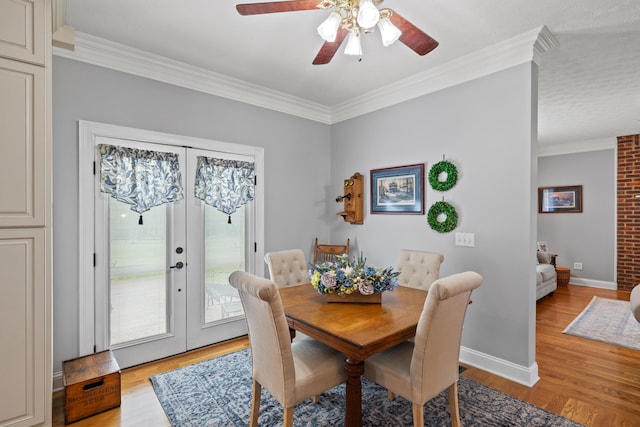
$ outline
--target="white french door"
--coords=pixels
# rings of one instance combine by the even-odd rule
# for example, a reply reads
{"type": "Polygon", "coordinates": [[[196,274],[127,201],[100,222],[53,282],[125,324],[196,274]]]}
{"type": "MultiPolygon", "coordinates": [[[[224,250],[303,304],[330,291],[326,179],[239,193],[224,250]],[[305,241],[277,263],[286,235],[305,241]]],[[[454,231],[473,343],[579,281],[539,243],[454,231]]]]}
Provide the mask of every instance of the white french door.
{"type": "Polygon", "coordinates": [[[247,265],[247,261],[253,257],[247,255],[254,254],[255,216],[255,204],[252,202],[240,208],[231,216],[233,221],[229,222],[229,216],[206,204],[194,196],[195,176],[197,157],[201,156],[254,162],[250,157],[233,154],[188,148],[186,157],[188,174],[185,194],[187,218],[186,230],[187,244],[187,265],[186,272],[188,288],[187,299],[187,349],[192,349],[242,335],[247,333],[243,310],[236,290],[229,285],[228,277],[234,270],[254,271],[253,267],[247,265]]]}
{"type": "MultiPolygon", "coordinates": [[[[256,200],[240,208],[230,217],[205,204],[194,196],[196,156],[256,162],[256,155],[178,146],[167,135],[137,131],[138,138],[122,138],[119,131],[111,136],[94,134],[90,139],[97,173],[92,176],[93,185],[94,287],[94,352],[112,348],[120,367],[127,367],[176,354],[199,347],[246,334],[246,323],[237,293],[228,283],[228,275],[235,270],[255,272],[257,255],[262,259],[256,240],[258,226],[256,200]],[[99,143],[174,154],[178,156],[185,198],[177,202],[154,207],[140,215],[131,210],[129,206],[100,191],[99,155],[97,148],[99,143]]],[[[83,336],[81,327],[81,354],[85,354],[90,337],[88,333],[83,336]]],[[[85,288],[84,301],[88,299],[89,288],[85,288]]],[[[115,127],[120,131],[128,129],[115,127]]]]}

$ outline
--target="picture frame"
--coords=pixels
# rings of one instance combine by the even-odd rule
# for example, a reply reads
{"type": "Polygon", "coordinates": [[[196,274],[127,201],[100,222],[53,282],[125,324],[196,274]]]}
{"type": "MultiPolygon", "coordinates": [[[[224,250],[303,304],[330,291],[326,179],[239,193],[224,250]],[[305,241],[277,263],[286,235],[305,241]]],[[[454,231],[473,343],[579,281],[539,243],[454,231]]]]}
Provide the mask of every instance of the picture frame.
{"type": "Polygon", "coordinates": [[[548,252],[548,247],[547,242],[540,241],[542,242],[537,242],[537,247],[538,251],[543,252],[548,252]]]}
{"type": "Polygon", "coordinates": [[[371,200],[371,214],[424,214],[425,199],[424,184],[424,175],[425,163],[378,169],[374,169],[370,171],[371,200]]]}
{"type": "Polygon", "coordinates": [[[583,206],[582,185],[574,186],[538,187],[538,213],[583,213],[583,206]]]}

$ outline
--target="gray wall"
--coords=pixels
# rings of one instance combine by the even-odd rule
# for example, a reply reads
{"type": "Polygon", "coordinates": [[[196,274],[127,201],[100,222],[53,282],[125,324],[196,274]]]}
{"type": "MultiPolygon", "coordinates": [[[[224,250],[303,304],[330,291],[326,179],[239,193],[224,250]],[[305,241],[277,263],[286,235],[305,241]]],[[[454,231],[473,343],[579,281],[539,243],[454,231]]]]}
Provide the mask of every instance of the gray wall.
{"type": "MultiPolygon", "coordinates": [[[[60,371],[61,362],[78,354],[78,232],[77,121],[81,119],[242,144],[265,147],[266,185],[266,251],[297,247],[309,250],[315,235],[326,241],[353,240],[353,251],[362,251],[372,264],[395,265],[399,248],[409,248],[439,251],[445,255],[442,276],[469,269],[484,275],[483,287],[475,293],[468,314],[463,342],[466,347],[529,368],[535,361],[535,335],[534,250],[536,238],[535,204],[536,156],[537,66],[529,63],[331,126],[121,73],[56,57],[53,70],[54,110],[54,372],[60,371]],[[459,167],[459,183],[443,196],[457,208],[460,217],[457,231],[475,233],[475,248],[454,247],[454,233],[440,234],[429,229],[425,215],[369,215],[369,173],[371,169],[425,162],[427,169],[444,155],[459,167]],[[350,225],[335,214],[342,209],[333,199],[342,192],[342,181],[357,171],[365,176],[365,225],[350,225]]],[[[426,188],[426,209],[443,195],[426,188]]]]}
{"type": "Polygon", "coordinates": [[[538,183],[539,187],[583,185],[583,213],[538,214],[538,240],[547,242],[550,251],[558,254],[557,263],[570,268],[572,278],[591,280],[615,283],[615,203],[616,199],[615,176],[615,149],[541,157],[538,162],[538,183]],[[573,262],[583,262],[583,271],[573,269],[573,262]]]}
{"type": "Polygon", "coordinates": [[[329,237],[329,228],[325,212],[326,190],[330,182],[330,127],[316,122],[130,75],[54,56],[53,77],[53,225],[54,235],[53,258],[53,320],[54,372],[60,372],[62,360],[78,357],[78,119],[261,147],[265,147],[265,251],[280,250],[295,247],[310,249],[316,236],[326,241],[329,237]]]}
{"type": "Polygon", "coordinates": [[[396,264],[399,249],[405,248],[441,252],[445,258],[441,268],[441,276],[467,270],[475,270],[485,277],[483,285],[473,296],[473,303],[468,309],[462,345],[528,368],[534,362],[535,316],[534,274],[535,266],[535,204],[532,196],[536,170],[535,152],[537,97],[537,67],[529,63],[347,121],[332,126],[332,196],[340,193],[342,180],[357,171],[365,175],[366,192],[364,225],[349,225],[337,219],[332,222],[332,240],[342,241],[349,237],[372,263],[380,265],[396,264]],[[426,162],[425,175],[431,165],[441,160],[443,155],[458,166],[459,184],[443,194],[427,188],[425,209],[443,198],[456,207],[459,217],[458,232],[475,232],[475,247],[455,247],[454,232],[441,234],[429,229],[425,215],[370,215],[370,170],[380,168],[426,162]]]}

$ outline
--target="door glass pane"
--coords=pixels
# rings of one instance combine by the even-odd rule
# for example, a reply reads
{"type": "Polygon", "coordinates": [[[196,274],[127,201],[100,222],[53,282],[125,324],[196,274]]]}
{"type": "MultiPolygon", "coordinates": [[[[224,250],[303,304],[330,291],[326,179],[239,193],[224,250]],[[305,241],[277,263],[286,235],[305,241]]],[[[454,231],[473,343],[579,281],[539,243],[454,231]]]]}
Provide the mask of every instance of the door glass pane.
{"type": "Polygon", "coordinates": [[[168,282],[166,265],[167,231],[167,205],[153,208],[143,214],[143,225],[138,224],[140,215],[130,210],[130,206],[109,197],[110,277],[110,345],[141,339],[168,332],[167,286],[168,282]]]}
{"type": "Polygon", "coordinates": [[[245,237],[245,208],[240,208],[231,216],[233,222],[229,225],[227,215],[208,205],[204,205],[204,222],[205,296],[203,300],[205,307],[205,323],[212,322],[236,316],[244,315],[237,291],[229,285],[228,277],[233,271],[240,270],[244,271],[245,237]]]}

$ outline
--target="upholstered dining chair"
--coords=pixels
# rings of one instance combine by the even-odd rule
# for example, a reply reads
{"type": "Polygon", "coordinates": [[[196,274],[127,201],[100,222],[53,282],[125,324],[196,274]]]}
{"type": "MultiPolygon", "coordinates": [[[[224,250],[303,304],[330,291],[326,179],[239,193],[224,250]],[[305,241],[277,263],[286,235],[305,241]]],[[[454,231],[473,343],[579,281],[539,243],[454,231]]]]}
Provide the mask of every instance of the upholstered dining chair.
{"type": "Polygon", "coordinates": [[[318,244],[318,238],[316,238],[314,248],[314,264],[321,264],[325,262],[334,262],[336,255],[348,255],[349,253],[350,239],[347,239],[346,245],[340,245],[318,244]]]}
{"type": "MultiPolygon", "coordinates": [[[[279,287],[297,286],[302,284],[309,283],[308,271],[308,267],[303,250],[298,249],[280,251],[266,253],[264,259],[269,271],[270,279],[279,287]]],[[[292,329],[290,331],[291,339],[311,339],[306,335],[292,329]]]]}
{"type": "Polygon", "coordinates": [[[400,285],[427,290],[429,290],[430,285],[439,277],[440,265],[444,260],[444,256],[440,253],[425,251],[402,249],[400,252],[400,257],[396,269],[401,273],[398,277],[398,281],[400,285]]]}
{"type": "Polygon", "coordinates": [[[291,249],[282,251],[266,253],[264,259],[267,264],[271,280],[279,287],[284,287],[309,283],[308,272],[308,267],[303,250],[298,249],[291,249]]]}
{"type": "Polygon", "coordinates": [[[417,327],[415,340],[405,342],[368,358],[365,362],[365,377],[412,402],[414,427],[424,427],[424,404],[444,390],[448,390],[449,406],[452,426],[460,426],[457,385],[459,372],[459,353],[463,322],[472,291],[480,286],[483,277],[474,272],[464,272],[436,280],[431,284],[417,327]]]}
{"type": "Polygon", "coordinates": [[[293,426],[294,405],[343,383],[346,379],[344,371],[344,356],[338,352],[315,340],[309,339],[291,343],[278,288],[273,281],[244,272],[236,271],[229,276],[230,285],[238,290],[247,321],[252,359],[252,373],[253,381],[250,426],[257,427],[262,386],[284,407],[284,427],[293,426]]]}

